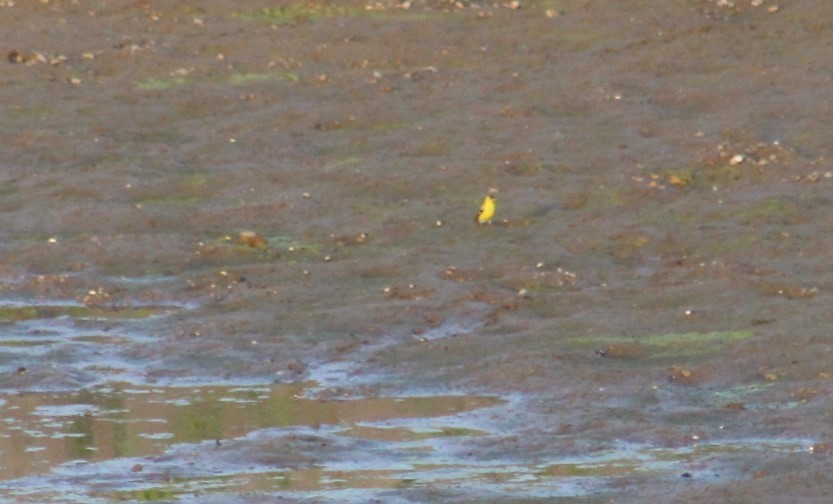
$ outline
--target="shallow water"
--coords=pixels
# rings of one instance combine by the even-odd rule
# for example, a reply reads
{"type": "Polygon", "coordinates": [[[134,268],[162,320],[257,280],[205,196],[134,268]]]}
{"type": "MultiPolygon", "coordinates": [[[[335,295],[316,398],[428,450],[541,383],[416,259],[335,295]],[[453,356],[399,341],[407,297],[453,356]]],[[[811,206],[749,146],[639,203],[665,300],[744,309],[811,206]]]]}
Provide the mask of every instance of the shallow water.
{"type": "MultiPolygon", "coordinates": [[[[152,340],[150,336],[129,337],[182,309],[169,306],[163,312],[133,306],[149,316],[136,318],[131,311],[111,306],[105,315],[92,314],[73,302],[46,303],[21,300],[6,303],[6,358],[46,360],[65,369],[62,375],[89,378],[73,388],[60,378],[41,385],[4,394],[0,408],[1,494],[10,499],[45,502],[172,499],[197,494],[279,493],[286,496],[311,496],[334,501],[362,499],[394,490],[435,491],[464,487],[463,499],[479,496],[578,497],[610,492],[616,481],[685,478],[716,482],[738,479],[737,470],[725,468],[733,458],[753,457],[755,453],[811,456],[815,444],[811,439],[745,438],[702,441],[695,435],[680,447],[614,441],[596,444],[588,453],[557,453],[576,443],[574,434],[558,435],[567,442],[551,454],[531,458],[507,454],[473,459],[465,440],[502,444],[515,437],[503,420],[527,409],[523,395],[491,396],[426,394],[389,396],[365,395],[369,387],[387,380],[384,374],[360,373],[367,360],[394,347],[392,341],[376,343],[353,353],[352,359],[312,365],[305,374],[309,380],[292,384],[257,384],[238,379],[223,385],[223,379],[169,376],[163,383],[149,383],[140,366],[125,357],[125,349],[152,340]],[[112,327],[115,321],[131,327],[112,327]]],[[[742,333],[711,333],[628,338],[581,338],[564,342],[577,350],[590,345],[606,359],[627,367],[669,359],[668,353],[687,345],[691,357],[712,355],[718,346],[749,336],[742,333]]],[[[412,338],[414,345],[464,337],[483,328],[454,324],[438,326],[412,338]]],[[[722,401],[736,404],[761,390],[724,390],[714,394],[722,401]]],[[[28,371],[23,367],[14,371],[22,380],[28,371]]],[[[424,389],[418,382],[405,388],[424,389]]]]}
{"type": "MultiPolygon", "coordinates": [[[[28,393],[21,396],[5,396],[3,410],[9,415],[2,419],[1,446],[6,461],[2,470],[3,479],[10,479],[45,473],[69,461],[99,462],[113,459],[159,455],[171,446],[182,443],[199,443],[206,440],[220,441],[242,437],[261,429],[333,426],[347,427],[392,419],[444,417],[501,403],[497,398],[458,396],[441,396],[330,400],[305,399],[301,396],[310,384],[259,386],[150,387],[124,383],[109,383],[73,393],[28,393]]],[[[473,435],[477,432],[440,425],[434,434],[426,430],[425,436],[473,435]]],[[[368,429],[362,437],[372,437],[368,429]]]]}

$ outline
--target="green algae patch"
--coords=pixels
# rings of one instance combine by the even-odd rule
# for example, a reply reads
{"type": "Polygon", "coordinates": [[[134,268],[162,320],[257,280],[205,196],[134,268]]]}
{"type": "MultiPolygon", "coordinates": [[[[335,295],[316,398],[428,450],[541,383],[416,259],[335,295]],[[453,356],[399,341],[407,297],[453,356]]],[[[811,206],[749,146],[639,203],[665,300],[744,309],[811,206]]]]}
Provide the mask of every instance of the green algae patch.
{"type": "Polygon", "coordinates": [[[244,20],[258,22],[266,22],[279,26],[304,24],[332,18],[362,16],[375,19],[406,19],[416,21],[429,21],[441,19],[443,12],[436,12],[420,11],[409,9],[385,9],[369,8],[365,6],[341,5],[326,3],[309,2],[311,3],[291,3],[283,6],[262,8],[258,10],[238,13],[233,16],[244,20]]]}
{"type": "Polygon", "coordinates": [[[152,78],[140,83],[136,86],[139,91],[150,91],[165,90],[185,84],[189,82],[189,80],[182,76],[178,76],[168,79],[152,78]]]}
{"type": "Polygon", "coordinates": [[[39,319],[51,319],[65,316],[76,319],[115,320],[126,320],[145,319],[157,315],[167,314],[178,309],[174,306],[120,306],[106,307],[75,305],[32,305],[28,306],[6,305],[0,305],[0,322],[14,322],[39,319]]]}
{"type": "Polygon", "coordinates": [[[257,11],[240,14],[239,17],[246,20],[268,22],[279,25],[285,25],[316,21],[321,19],[342,16],[355,15],[363,11],[354,7],[316,4],[292,4],[283,6],[263,8],[257,11]]]}
{"type": "Polygon", "coordinates": [[[786,196],[776,196],[765,198],[752,204],[747,208],[738,213],[737,217],[740,222],[745,225],[761,225],[765,224],[786,225],[793,225],[800,224],[809,218],[808,215],[810,209],[801,207],[805,206],[795,198],[786,196]]]}
{"type": "Polygon", "coordinates": [[[319,254],[320,250],[320,245],[312,243],[301,242],[290,236],[272,236],[267,238],[267,242],[270,248],[281,249],[291,252],[305,252],[313,254],[319,254]]]}
{"type": "Polygon", "coordinates": [[[136,491],[132,493],[120,493],[114,496],[118,500],[137,500],[141,502],[156,502],[170,500],[174,498],[185,491],[177,492],[171,489],[159,488],[151,488],[136,491]]]}
{"type": "Polygon", "coordinates": [[[614,336],[582,337],[568,339],[568,343],[594,347],[598,355],[611,358],[627,360],[640,360],[695,359],[710,356],[722,350],[726,344],[744,340],[752,336],[752,331],[670,333],[658,335],[638,336],[614,336]]]}
{"type": "MultiPolygon", "coordinates": [[[[211,197],[219,182],[212,175],[192,174],[183,175],[164,185],[150,184],[139,185],[131,188],[130,199],[133,204],[145,207],[165,207],[180,208],[193,206],[211,197]]],[[[172,142],[165,139],[159,139],[159,143],[163,143],[171,145],[185,141],[181,137],[172,142]]]]}
{"type": "Polygon", "coordinates": [[[299,82],[300,78],[297,73],[289,72],[250,72],[248,73],[233,73],[229,78],[229,83],[233,85],[242,85],[255,82],[280,81],[295,82],[299,82]]]}
{"type": "Polygon", "coordinates": [[[361,158],[351,156],[338,160],[328,163],[322,167],[322,170],[329,173],[330,172],[353,165],[360,162],[361,158]]]}
{"type": "Polygon", "coordinates": [[[642,469],[641,465],[639,460],[622,460],[620,461],[608,461],[603,464],[573,463],[555,464],[549,465],[541,469],[536,475],[538,477],[589,478],[594,477],[598,478],[609,477],[633,474],[642,469]]]}

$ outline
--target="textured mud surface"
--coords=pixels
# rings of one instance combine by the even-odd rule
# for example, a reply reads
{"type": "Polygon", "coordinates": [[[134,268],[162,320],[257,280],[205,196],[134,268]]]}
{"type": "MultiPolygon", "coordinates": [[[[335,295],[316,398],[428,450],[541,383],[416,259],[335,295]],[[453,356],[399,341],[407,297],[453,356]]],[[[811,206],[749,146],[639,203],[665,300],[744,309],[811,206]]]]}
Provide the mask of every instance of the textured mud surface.
{"type": "Polygon", "coordinates": [[[486,3],[428,1],[364,3],[0,0],[0,96],[4,104],[0,124],[0,415],[0,496],[13,501],[354,502],[826,502],[830,486],[831,304],[833,247],[830,161],[832,6],[823,1],[579,0],[486,3]],[[490,226],[473,223],[482,198],[496,189],[498,210],[490,226]]]}

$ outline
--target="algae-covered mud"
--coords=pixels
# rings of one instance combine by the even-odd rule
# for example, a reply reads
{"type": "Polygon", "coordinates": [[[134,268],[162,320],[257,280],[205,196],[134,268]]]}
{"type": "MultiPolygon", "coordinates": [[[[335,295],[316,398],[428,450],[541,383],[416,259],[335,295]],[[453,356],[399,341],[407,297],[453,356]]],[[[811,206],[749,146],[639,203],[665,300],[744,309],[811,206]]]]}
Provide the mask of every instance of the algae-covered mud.
{"type": "Polygon", "coordinates": [[[686,502],[827,502],[830,489],[833,248],[830,163],[831,7],[823,1],[605,0],[303,2],[0,0],[0,231],[0,500],[12,502],[686,502]],[[496,197],[492,218],[476,218],[487,193],[496,197]]]}

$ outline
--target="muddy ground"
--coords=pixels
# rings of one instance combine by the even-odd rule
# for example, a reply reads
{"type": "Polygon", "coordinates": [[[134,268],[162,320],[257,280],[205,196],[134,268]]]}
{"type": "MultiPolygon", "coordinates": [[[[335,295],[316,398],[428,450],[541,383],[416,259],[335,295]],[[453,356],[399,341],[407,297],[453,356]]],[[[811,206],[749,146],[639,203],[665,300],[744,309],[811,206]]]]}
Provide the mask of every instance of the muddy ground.
{"type": "Polygon", "coordinates": [[[826,502],[831,484],[831,310],[833,235],[831,146],[832,4],[819,0],[709,1],[546,0],[491,4],[462,1],[354,2],[0,0],[0,92],[3,104],[0,126],[0,340],[0,378],[10,439],[2,448],[2,497],[14,501],[341,502],[826,502]],[[157,394],[165,408],[197,401],[188,393],[237,394],[235,386],[254,392],[237,410],[216,409],[226,427],[201,433],[156,433],[143,448],[66,455],[55,444],[33,449],[32,417],[87,422],[93,438],[113,410],[140,417],[149,405],[123,399],[157,394]],[[282,483],[208,485],[207,476],[271,472],[281,472],[282,483]],[[443,419],[433,445],[413,447],[419,428],[395,423],[415,417],[443,419]],[[498,210],[490,226],[473,223],[482,198],[496,189],[498,210]],[[438,401],[430,408],[400,403],[417,397],[438,401]]]}

